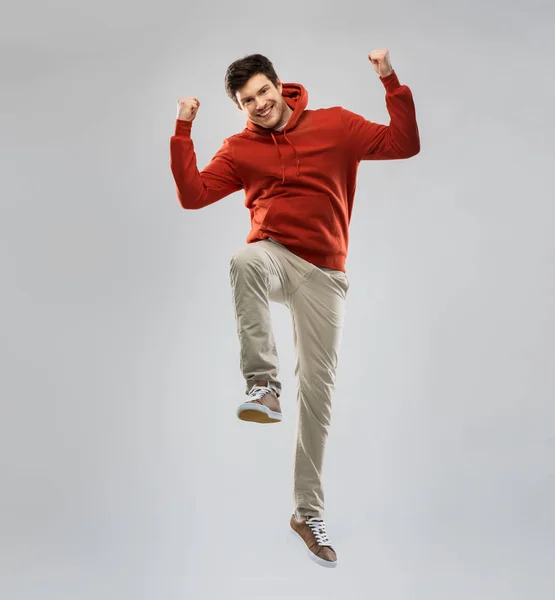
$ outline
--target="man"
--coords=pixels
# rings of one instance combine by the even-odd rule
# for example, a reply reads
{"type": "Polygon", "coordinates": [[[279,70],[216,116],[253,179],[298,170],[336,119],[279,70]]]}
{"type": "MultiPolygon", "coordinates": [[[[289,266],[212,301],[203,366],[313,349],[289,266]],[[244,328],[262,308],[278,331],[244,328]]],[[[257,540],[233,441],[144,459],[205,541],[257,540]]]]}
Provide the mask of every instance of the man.
{"type": "Polygon", "coordinates": [[[226,139],[207,167],[199,173],[190,132],[200,104],[196,97],[180,97],[174,135],[170,140],[171,166],[180,205],[186,209],[201,209],[243,188],[252,226],[244,246],[231,258],[230,271],[234,309],[240,345],[240,366],[246,382],[247,399],[236,411],[241,420],[259,423],[281,422],[279,364],[271,320],[269,301],[279,302],[289,308],[292,318],[296,354],[297,404],[297,437],[294,464],[294,513],[289,521],[293,532],[304,541],[314,562],[331,568],[337,565],[337,556],[327,535],[323,515],[322,465],[331,416],[331,407],[343,321],[343,310],[349,286],[345,265],[348,247],[348,229],[352,212],[359,161],[411,158],[421,150],[412,93],[408,87],[400,84],[391,64],[388,49],[372,51],[368,57],[386,89],[386,105],[391,118],[389,126],[376,124],[341,107],[307,111],[308,93],[301,84],[280,82],[270,61],[258,53],[233,62],[228,68],[225,81],[227,94],[247,117],[246,129],[226,139]]]}

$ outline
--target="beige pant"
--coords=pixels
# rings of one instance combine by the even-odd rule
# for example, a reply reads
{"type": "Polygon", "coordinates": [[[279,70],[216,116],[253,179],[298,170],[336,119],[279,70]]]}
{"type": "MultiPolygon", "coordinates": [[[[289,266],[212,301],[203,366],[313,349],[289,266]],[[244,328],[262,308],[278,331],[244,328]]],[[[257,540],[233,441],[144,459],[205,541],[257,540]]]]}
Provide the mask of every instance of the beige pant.
{"type": "Polygon", "coordinates": [[[277,395],[281,395],[278,355],[272,326],[269,301],[277,302],[288,307],[291,313],[296,354],[297,406],[297,435],[294,462],[294,501],[296,509],[301,516],[323,516],[324,502],[322,471],[325,448],[331,417],[331,405],[343,325],[344,306],[349,285],[348,278],[344,272],[314,265],[299,257],[277,242],[271,239],[247,244],[231,257],[230,274],[234,307],[240,346],[240,366],[246,382],[246,394],[256,381],[267,380],[277,395]]]}

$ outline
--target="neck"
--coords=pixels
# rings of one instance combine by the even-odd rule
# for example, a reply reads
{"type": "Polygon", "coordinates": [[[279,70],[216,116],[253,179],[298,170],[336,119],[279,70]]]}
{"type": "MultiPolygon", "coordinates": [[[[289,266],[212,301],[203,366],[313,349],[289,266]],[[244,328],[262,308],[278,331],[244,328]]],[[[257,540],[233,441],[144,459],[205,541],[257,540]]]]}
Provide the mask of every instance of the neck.
{"type": "Polygon", "coordinates": [[[283,116],[281,120],[275,127],[275,129],[282,127],[287,123],[293,113],[293,111],[286,103],[285,105],[286,107],[284,111],[283,116]]]}

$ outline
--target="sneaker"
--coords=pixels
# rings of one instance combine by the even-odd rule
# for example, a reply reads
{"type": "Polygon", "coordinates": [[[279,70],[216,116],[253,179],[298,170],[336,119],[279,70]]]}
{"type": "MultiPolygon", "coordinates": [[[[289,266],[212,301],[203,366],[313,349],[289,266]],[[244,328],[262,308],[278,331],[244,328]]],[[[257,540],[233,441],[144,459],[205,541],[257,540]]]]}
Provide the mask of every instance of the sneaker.
{"type": "Polygon", "coordinates": [[[293,531],[293,534],[300,537],[308,549],[310,558],[319,565],[329,568],[335,568],[337,565],[337,556],[326,533],[324,519],[315,517],[297,518],[297,514],[293,514],[290,521],[290,525],[293,531]]]}
{"type": "Polygon", "coordinates": [[[282,421],[281,409],[279,400],[270,387],[262,385],[255,385],[251,389],[248,395],[249,400],[239,406],[237,410],[237,414],[238,418],[244,421],[248,421],[260,423],[274,423],[282,421]]]}

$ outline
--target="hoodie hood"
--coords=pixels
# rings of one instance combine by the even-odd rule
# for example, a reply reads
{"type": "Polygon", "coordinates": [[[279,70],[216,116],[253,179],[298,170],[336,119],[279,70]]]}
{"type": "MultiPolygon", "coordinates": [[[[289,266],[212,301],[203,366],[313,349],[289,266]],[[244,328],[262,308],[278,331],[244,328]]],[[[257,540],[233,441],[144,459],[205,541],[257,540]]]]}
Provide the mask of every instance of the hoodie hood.
{"type": "Polygon", "coordinates": [[[280,130],[269,129],[258,125],[247,119],[247,124],[246,129],[254,133],[267,136],[271,136],[279,157],[282,174],[282,183],[286,182],[285,165],[278,143],[276,139],[276,135],[283,135],[285,142],[289,144],[294,150],[297,170],[297,177],[300,177],[300,163],[296,149],[293,144],[287,136],[287,132],[293,130],[297,125],[308,103],[308,94],[306,89],[301,84],[293,83],[282,83],[282,96],[287,104],[293,111],[285,127],[280,130]]]}

